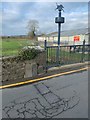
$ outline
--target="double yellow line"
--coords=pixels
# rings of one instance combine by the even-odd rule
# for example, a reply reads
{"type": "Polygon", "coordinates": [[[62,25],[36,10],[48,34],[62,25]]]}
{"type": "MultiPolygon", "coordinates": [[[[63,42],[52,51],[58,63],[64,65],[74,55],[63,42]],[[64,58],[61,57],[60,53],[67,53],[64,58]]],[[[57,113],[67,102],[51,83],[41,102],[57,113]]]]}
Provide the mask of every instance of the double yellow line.
{"type": "Polygon", "coordinates": [[[51,78],[60,76],[69,74],[82,71],[85,70],[89,69],[87,68],[89,67],[87,67],[79,69],[66,72],[57,74],[44,77],[35,79],[31,80],[33,79],[22,82],[20,82],[13,84],[6,85],[2,86],[0,86],[0,89],[9,88],[10,87],[14,87],[27,84],[30,83],[32,83],[44,80],[49,79],[51,78]]]}

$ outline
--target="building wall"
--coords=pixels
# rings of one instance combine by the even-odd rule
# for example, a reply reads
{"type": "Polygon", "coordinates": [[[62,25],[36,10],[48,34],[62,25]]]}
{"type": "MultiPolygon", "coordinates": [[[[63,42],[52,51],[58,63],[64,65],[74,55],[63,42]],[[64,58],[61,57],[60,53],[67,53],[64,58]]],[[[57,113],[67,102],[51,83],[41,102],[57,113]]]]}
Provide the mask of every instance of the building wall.
{"type": "MultiPolygon", "coordinates": [[[[76,36],[80,36],[80,41],[75,41],[74,43],[74,36],[70,36],[62,37],[60,38],[61,44],[65,44],[64,45],[66,44],[71,45],[78,45],[83,44],[84,38],[86,42],[87,45],[88,43],[88,41],[89,35],[84,35],[80,34],[82,35],[74,35],[76,36]]],[[[52,37],[38,37],[38,41],[43,41],[43,43],[46,39],[47,41],[48,42],[53,42],[55,46],[56,43],[57,45],[58,37],[56,36],[52,37]]]]}

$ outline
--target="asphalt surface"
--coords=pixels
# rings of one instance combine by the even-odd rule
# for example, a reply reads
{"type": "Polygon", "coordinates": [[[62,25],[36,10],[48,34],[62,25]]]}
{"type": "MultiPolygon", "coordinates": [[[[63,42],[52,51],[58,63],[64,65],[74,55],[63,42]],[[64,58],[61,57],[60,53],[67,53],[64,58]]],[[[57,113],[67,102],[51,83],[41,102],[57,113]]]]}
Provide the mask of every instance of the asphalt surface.
{"type": "Polygon", "coordinates": [[[48,80],[42,81],[28,85],[18,87],[14,88],[3,89],[2,92],[2,106],[3,118],[88,118],[88,71],[83,71],[83,72],[71,74],[63,76],[53,78],[48,80]]]}

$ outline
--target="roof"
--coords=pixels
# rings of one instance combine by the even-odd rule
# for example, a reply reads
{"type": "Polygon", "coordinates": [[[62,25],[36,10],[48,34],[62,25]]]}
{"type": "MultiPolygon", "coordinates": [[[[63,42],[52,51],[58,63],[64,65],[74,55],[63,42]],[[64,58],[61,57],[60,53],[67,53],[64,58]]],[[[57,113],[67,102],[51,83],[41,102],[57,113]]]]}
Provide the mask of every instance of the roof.
{"type": "MultiPolygon", "coordinates": [[[[87,28],[83,29],[79,29],[73,30],[61,31],[61,35],[62,37],[67,36],[72,36],[77,35],[86,34],[90,33],[90,27],[89,29],[87,28]]],[[[53,32],[49,34],[47,35],[49,36],[53,36],[51,37],[58,36],[58,32],[53,32]]]]}

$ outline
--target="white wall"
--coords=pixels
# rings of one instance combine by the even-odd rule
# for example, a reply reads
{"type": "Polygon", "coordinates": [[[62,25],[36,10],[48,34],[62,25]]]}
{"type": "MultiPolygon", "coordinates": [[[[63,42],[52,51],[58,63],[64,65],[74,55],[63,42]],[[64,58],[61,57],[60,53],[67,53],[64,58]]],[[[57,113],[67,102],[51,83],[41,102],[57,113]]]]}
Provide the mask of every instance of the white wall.
{"type": "MultiPolygon", "coordinates": [[[[61,37],[60,39],[61,43],[68,43],[68,45],[74,45],[75,43],[75,45],[82,44],[83,44],[84,38],[86,42],[86,44],[88,44],[88,40],[89,36],[87,35],[74,35],[76,36],[80,36],[80,41],[75,41],[74,43],[74,36],[61,37]]],[[[43,41],[47,40],[47,42],[57,42],[58,41],[58,37],[38,37],[38,41],[43,41]]]]}

